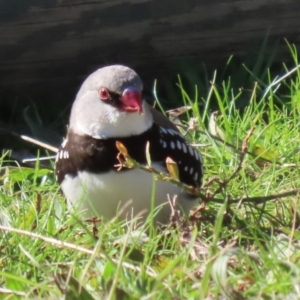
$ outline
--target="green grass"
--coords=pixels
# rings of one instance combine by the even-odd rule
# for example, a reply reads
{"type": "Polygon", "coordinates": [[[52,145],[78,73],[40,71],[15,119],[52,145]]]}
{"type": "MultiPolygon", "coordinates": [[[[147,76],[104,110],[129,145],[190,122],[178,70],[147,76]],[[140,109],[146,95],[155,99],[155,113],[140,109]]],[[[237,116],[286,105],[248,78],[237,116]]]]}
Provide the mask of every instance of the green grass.
{"type": "MultiPolygon", "coordinates": [[[[196,87],[193,95],[186,94],[180,80],[178,84],[183,103],[192,107],[185,115],[182,121],[182,129],[191,143],[196,144],[203,156],[205,168],[205,180],[201,195],[204,205],[185,223],[180,220],[174,220],[173,227],[166,229],[153,228],[149,219],[137,235],[133,230],[133,225],[116,222],[94,222],[81,221],[75,216],[69,214],[51,170],[40,169],[39,165],[32,169],[21,167],[9,160],[9,153],[4,153],[0,160],[0,191],[1,205],[0,224],[9,228],[0,232],[0,299],[209,299],[300,299],[299,227],[300,223],[298,189],[300,185],[299,167],[300,161],[300,70],[284,67],[285,73],[275,77],[266,72],[268,81],[263,81],[245,67],[244,71],[254,79],[252,91],[233,89],[230,78],[218,83],[218,73],[213,75],[209,92],[204,96],[196,87]],[[218,115],[212,114],[210,107],[212,101],[218,104],[218,115]],[[236,103],[246,98],[249,105],[242,107],[236,103]],[[293,191],[289,196],[283,197],[282,193],[293,191]],[[220,139],[213,137],[210,132],[214,132],[220,139]],[[271,201],[267,195],[275,195],[271,201]]],[[[296,66],[298,65],[297,54],[294,46],[289,45],[296,66]]]]}

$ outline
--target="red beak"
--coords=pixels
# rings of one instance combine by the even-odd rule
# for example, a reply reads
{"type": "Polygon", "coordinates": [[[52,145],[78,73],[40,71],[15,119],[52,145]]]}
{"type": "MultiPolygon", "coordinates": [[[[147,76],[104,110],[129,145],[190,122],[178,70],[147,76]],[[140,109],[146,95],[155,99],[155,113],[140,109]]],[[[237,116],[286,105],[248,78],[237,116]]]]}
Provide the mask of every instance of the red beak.
{"type": "Polygon", "coordinates": [[[122,105],[121,109],[124,111],[129,112],[135,112],[142,113],[142,98],[141,91],[133,87],[131,87],[126,89],[125,89],[121,97],[121,101],[122,105]]]}

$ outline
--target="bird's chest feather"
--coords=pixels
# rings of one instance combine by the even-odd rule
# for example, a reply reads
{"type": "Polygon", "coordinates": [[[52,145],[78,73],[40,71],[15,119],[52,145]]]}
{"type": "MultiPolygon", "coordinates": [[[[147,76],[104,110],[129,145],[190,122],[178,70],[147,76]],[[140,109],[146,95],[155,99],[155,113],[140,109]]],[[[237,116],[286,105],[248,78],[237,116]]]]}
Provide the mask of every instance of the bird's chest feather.
{"type": "MultiPolygon", "coordinates": [[[[74,177],[67,175],[61,185],[63,191],[67,198],[70,207],[80,211],[85,211],[87,216],[96,215],[100,212],[105,218],[110,219],[116,216],[116,211],[123,211],[120,215],[124,218],[134,216],[144,211],[144,215],[148,215],[152,205],[151,198],[154,202],[154,207],[164,204],[164,206],[160,211],[157,219],[161,222],[166,222],[170,215],[170,208],[168,204],[168,194],[171,198],[176,195],[179,196],[179,203],[185,211],[189,209],[194,205],[194,201],[186,199],[187,195],[179,188],[168,182],[156,181],[152,174],[138,169],[133,169],[126,172],[122,172],[110,171],[105,173],[95,174],[84,171],[80,172],[74,177]]],[[[154,166],[158,169],[162,168],[158,165],[154,166]]]]}

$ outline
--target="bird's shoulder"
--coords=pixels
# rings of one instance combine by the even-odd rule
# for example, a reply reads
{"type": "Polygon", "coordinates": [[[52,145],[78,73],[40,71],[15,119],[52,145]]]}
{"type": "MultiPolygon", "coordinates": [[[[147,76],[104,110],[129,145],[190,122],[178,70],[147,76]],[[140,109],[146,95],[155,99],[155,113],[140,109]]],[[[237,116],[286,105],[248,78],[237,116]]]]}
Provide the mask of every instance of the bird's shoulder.
{"type": "Polygon", "coordinates": [[[115,143],[111,140],[96,139],[87,135],[80,135],[75,133],[71,130],[69,130],[66,138],[60,147],[56,156],[56,165],[55,163],[56,174],[58,182],[62,182],[66,174],[74,176],[80,171],[88,171],[98,173],[109,171],[111,167],[115,164],[115,158],[117,154],[117,150],[115,147],[115,143]]]}

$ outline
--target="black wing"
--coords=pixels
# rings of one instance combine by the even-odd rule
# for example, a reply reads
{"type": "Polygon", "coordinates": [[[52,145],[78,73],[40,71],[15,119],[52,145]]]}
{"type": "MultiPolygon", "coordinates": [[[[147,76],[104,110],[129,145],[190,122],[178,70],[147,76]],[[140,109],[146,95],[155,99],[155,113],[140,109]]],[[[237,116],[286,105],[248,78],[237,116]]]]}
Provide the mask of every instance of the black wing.
{"type": "Polygon", "coordinates": [[[187,144],[185,138],[178,132],[172,129],[169,129],[159,126],[159,130],[160,136],[159,143],[162,151],[166,157],[169,157],[176,162],[178,166],[179,172],[180,181],[188,185],[199,187],[201,187],[203,175],[202,162],[203,164],[201,155],[198,150],[187,144]]]}

